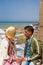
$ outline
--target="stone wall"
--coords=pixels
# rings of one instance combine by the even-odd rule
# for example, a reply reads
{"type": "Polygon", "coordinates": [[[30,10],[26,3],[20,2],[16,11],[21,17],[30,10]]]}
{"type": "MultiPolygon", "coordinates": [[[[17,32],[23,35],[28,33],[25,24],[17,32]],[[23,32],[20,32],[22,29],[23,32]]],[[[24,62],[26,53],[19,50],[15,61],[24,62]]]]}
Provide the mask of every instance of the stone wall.
{"type": "Polygon", "coordinates": [[[39,37],[42,42],[42,63],[43,61],[43,0],[40,0],[40,8],[39,19],[39,37]]]}

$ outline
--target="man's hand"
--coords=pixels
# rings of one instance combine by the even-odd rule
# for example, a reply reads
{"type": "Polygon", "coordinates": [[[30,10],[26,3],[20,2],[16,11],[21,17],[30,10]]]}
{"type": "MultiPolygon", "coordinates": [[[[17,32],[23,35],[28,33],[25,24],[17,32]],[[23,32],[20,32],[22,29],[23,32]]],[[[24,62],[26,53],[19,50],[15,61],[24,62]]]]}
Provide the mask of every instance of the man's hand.
{"type": "Polygon", "coordinates": [[[25,57],[21,59],[23,60],[21,61],[27,61],[28,60],[27,57],[25,57]]]}

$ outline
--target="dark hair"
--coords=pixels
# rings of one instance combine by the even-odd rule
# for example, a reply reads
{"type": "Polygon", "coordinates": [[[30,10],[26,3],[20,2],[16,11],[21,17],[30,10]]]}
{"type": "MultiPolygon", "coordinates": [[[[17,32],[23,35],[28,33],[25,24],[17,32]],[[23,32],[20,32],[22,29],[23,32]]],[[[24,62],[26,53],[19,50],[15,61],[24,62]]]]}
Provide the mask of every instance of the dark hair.
{"type": "Polygon", "coordinates": [[[33,35],[34,29],[32,26],[25,26],[24,29],[25,31],[25,29],[32,32],[33,35]]]}

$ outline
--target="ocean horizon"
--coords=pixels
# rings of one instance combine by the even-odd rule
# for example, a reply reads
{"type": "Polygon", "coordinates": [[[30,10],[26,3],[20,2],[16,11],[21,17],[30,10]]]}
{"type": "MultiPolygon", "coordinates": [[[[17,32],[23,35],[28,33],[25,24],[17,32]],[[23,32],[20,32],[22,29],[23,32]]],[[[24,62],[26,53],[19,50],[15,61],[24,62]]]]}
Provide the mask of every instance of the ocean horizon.
{"type": "Polygon", "coordinates": [[[38,21],[0,21],[0,23],[38,23],[38,21]]]}
{"type": "Polygon", "coordinates": [[[10,22],[12,21],[7,22],[9,21],[7,21],[3,22],[5,21],[1,22],[0,20],[0,27],[1,29],[5,29],[10,26],[14,26],[14,27],[22,29],[23,28],[27,25],[32,24],[39,23],[34,21],[35,22],[30,21],[32,22],[28,21],[27,22],[25,21],[21,21],[23,22],[17,21],[13,22],[15,21],[10,22]]]}

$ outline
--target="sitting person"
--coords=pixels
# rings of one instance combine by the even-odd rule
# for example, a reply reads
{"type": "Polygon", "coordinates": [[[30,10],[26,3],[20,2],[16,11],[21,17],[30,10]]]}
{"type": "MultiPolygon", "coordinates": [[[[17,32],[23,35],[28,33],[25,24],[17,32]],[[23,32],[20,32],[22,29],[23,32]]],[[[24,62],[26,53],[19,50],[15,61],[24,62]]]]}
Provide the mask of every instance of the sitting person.
{"type": "Polygon", "coordinates": [[[34,28],[31,26],[27,26],[25,27],[24,28],[24,33],[27,39],[26,40],[27,44],[26,42],[24,53],[24,59],[23,57],[21,65],[37,65],[40,60],[41,63],[41,56],[40,52],[41,54],[38,41],[33,35],[34,31],[34,28]]]}
{"type": "Polygon", "coordinates": [[[16,29],[12,26],[11,26],[7,28],[5,32],[5,36],[3,38],[1,42],[0,49],[0,65],[20,65],[19,61],[20,60],[16,58],[14,54],[15,52],[14,40],[15,32],[16,34],[16,29]]]}

